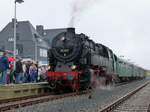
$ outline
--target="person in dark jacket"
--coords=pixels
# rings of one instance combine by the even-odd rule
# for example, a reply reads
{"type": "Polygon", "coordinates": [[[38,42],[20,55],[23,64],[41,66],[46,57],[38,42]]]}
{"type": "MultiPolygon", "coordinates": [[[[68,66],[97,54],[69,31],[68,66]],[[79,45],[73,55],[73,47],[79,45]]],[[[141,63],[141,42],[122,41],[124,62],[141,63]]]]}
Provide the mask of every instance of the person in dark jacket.
{"type": "Polygon", "coordinates": [[[7,56],[7,52],[4,52],[2,57],[0,59],[0,69],[1,75],[0,80],[0,84],[7,84],[7,71],[9,68],[9,61],[7,56]]]}
{"type": "Polygon", "coordinates": [[[16,68],[15,72],[16,78],[16,83],[18,84],[23,82],[23,68],[22,64],[21,59],[18,59],[16,63],[16,68]]]}
{"type": "Polygon", "coordinates": [[[25,73],[24,77],[25,75],[25,82],[27,83],[31,82],[31,78],[29,73],[30,65],[31,67],[31,63],[32,62],[28,61],[27,60],[26,64],[25,68],[26,67],[25,73]]]}

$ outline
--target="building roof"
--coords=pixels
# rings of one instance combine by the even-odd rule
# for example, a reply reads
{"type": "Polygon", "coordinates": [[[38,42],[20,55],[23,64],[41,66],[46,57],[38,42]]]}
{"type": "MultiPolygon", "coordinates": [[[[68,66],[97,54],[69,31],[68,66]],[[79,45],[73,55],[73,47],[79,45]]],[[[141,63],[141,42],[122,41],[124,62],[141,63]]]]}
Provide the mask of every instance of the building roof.
{"type": "MultiPolygon", "coordinates": [[[[21,36],[23,32],[24,33],[28,32],[28,36],[29,34],[31,36],[33,41],[37,42],[37,45],[41,47],[48,48],[48,43],[44,40],[42,36],[38,34],[38,33],[31,23],[28,21],[17,21],[17,27],[18,27],[17,31],[20,30],[19,33],[21,33],[21,36]]],[[[13,21],[15,20],[12,20],[12,21],[7,24],[9,25],[13,25],[13,21]]],[[[1,31],[5,30],[6,26],[5,28],[1,31]]]]}
{"type": "Polygon", "coordinates": [[[44,40],[47,41],[50,46],[51,46],[52,40],[55,36],[62,32],[66,31],[68,29],[64,28],[60,28],[58,29],[45,29],[44,32],[44,40]]]}
{"type": "Polygon", "coordinates": [[[33,38],[37,43],[37,45],[43,47],[47,47],[45,48],[49,47],[48,43],[44,40],[42,36],[40,35],[39,34],[30,22],[28,23],[30,28],[31,32],[32,33],[34,38],[33,38]]]}

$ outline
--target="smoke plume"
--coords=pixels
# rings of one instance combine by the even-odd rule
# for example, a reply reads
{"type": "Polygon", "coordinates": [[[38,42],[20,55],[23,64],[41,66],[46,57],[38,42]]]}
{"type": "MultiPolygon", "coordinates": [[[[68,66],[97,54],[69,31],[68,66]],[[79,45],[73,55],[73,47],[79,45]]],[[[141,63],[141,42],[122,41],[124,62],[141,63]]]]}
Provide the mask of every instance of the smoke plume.
{"type": "Polygon", "coordinates": [[[92,5],[96,3],[96,1],[100,1],[98,0],[74,0],[73,4],[72,5],[71,18],[69,23],[69,27],[74,27],[76,23],[77,22],[78,22],[81,16],[84,12],[85,11],[91,7],[92,5]]]}

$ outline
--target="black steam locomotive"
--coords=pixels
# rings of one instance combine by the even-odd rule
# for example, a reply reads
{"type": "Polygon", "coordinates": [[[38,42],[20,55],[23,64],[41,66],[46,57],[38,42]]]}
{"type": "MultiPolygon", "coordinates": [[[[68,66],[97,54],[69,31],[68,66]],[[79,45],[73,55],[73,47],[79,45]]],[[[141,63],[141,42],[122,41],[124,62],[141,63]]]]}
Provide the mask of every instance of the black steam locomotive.
{"type": "Polygon", "coordinates": [[[66,32],[63,32],[57,35],[52,41],[52,46],[50,50],[49,48],[48,55],[49,64],[50,68],[47,74],[48,78],[49,86],[50,84],[51,89],[59,90],[63,90],[65,88],[70,88],[74,91],[75,90],[84,89],[88,87],[94,86],[97,81],[102,81],[101,85],[102,84],[110,84],[114,82],[127,80],[146,77],[145,76],[145,70],[142,68],[136,66],[120,59],[112,52],[112,50],[102,44],[96,43],[83,34],[76,34],[74,28],[68,28],[66,32]]]}

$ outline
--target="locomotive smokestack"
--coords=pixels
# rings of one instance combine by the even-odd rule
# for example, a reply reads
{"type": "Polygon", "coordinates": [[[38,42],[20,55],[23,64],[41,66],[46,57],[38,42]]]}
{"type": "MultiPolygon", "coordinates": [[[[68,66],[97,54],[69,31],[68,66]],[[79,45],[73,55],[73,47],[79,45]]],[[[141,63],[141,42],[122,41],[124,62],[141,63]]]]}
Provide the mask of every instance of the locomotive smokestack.
{"type": "Polygon", "coordinates": [[[69,28],[67,28],[67,32],[70,33],[76,34],[75,33],[75,28],[71,27],[69,28]]]}

